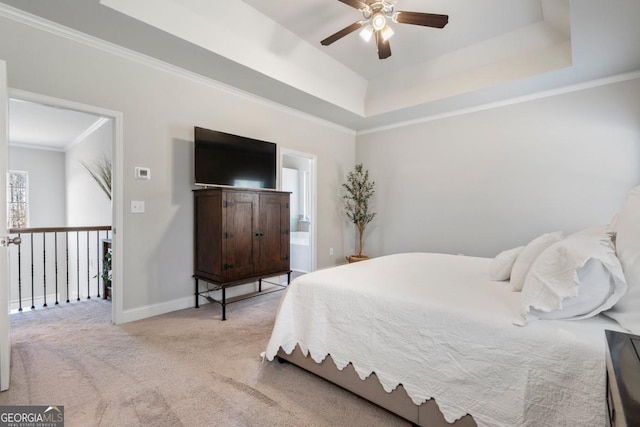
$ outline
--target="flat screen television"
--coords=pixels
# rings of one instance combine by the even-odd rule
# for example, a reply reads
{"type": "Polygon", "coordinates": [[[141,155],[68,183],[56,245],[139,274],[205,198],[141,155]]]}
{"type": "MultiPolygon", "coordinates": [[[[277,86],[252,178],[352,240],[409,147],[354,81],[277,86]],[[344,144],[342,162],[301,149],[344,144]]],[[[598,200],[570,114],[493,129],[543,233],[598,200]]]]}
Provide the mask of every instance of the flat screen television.
{"type": "Polygon", "coordinates": [[[276,144],[198,127],[194,128],[195,157],[194,166],[196,185],[212,186],[216,185],[249,188],[255,188],[276,189],[276,144]]]}

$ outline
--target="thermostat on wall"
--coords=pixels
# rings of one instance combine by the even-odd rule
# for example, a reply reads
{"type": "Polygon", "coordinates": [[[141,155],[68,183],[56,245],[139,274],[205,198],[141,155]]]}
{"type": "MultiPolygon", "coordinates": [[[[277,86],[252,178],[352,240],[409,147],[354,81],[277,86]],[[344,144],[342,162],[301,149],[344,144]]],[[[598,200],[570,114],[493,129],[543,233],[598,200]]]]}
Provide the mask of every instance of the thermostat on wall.
{"type": "Polygon", "coordinates": [[[135,178],[141,180],[149,180],[150,178],[150,168],[139,167],[135,167],[135,178]]]}

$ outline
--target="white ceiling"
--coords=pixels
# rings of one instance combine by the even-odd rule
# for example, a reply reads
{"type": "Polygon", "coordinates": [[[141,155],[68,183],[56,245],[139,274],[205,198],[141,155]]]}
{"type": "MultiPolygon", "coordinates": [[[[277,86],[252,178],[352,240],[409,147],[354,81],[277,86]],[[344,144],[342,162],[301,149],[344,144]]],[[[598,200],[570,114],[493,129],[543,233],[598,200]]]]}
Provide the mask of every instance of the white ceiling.
{"type": "Polygon", "coordinates": [[[20,146],[58,151],[65,151],[83,140],[105,122],[105,118],[86,113],[14,99],[9,100],[9,141],[11,146],[20,146]]]}
{"type": "Polygon", "coordinates": [[[640,0],[397,0],[396,9],[449,15],[449,23],[444,30],[394,23],[395,34],[390,41],[392,57],[379,61],[374,43],[365,44],[355,32],[327,47],[319,45],[321,40],[361,18],[359,11],[337,0],[227,0],[223,2],[199,0],[66,0],[27,2],[20,0],[0,0],[8,5],[155,58],[258,96],[356,130],[364,130],[453,112],[617,75],[640,69],[640,0]]]}
{"type": "MultiPolygon", "coordinates": [[[[373,39],[367,44],[354,33],[327,47],[320,46],[320,40],[355,22],[364,19],[361,12],[336,0],[307,0],[293,3],[289,0],[243,0],[247,4],[254,8],[310,44],[345,65],[365,79],[370,79],[390,74],[404,68],[432,60],[445,54],[542,21],[542,9],[540,0],[476,0],[472,2],[461,0],[398,0],[395,10],[435,13],[449,15],[449,23],[443,30],[412,25],[389,23],[396,32],[390,41],[392,56],[385,60],[379,60],[373,39]]],[[[185,4],[192,0],[179,0],[185,4]]]]}

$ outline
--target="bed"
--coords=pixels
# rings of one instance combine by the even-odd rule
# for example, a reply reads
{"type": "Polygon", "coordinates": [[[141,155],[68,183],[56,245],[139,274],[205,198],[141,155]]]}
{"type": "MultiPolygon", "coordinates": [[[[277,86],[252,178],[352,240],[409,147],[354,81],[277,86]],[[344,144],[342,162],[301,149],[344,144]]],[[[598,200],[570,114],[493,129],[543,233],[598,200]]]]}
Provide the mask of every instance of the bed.
{"type": "MultiPolygon", "coordinates": [[[[421,426],[455,425],[466,426],[602,426],[607,425],[604,330],[629,331],[629,324],[605,315],[629,291],[612,244],[612,234],[598,228],[596,241],[594,248],[602,247],[603,257],[587,255],[588,259],[598,259],[608,272],[620,268],[611,274],[610,289],[599,310],[586,311],[589,316],[572,316],[571,320],[544,318],[553,313],[554,298],[567,304],[570,294],[587,288],[587,281],[573,270],[576,283],[566,287],[566,274],[538,278],[545,267],[539,260],[546,258],[556,265],[572,245],[582,247],[586,235],[590,240],[594,231],[558,238],[537,251],[525,273],[526,281],[522,292],[514,292],[512,282],[492,280],[489,274],[497,259],[426,253],[407,253],[390,255],[310,273],[295,279],[282,297],[273,331],[265,353],[267,360],[282,358],[311,371],[380,405],[421,426]],[[523,304],[530,296],[544,295],[547,306],[523,304]],[[548,286],[555,284],[561,289],[551,296],[548,286]],[[542,283],[535,293],[534,278],[542,283]]],[[[538,238],[514,252],[511,270],[514,274],[519,257],[521,261],[538,238]]],[[[587,264],[584,257],[564,258],[563,268],[575,261],[582,269],[587,264]]]]}

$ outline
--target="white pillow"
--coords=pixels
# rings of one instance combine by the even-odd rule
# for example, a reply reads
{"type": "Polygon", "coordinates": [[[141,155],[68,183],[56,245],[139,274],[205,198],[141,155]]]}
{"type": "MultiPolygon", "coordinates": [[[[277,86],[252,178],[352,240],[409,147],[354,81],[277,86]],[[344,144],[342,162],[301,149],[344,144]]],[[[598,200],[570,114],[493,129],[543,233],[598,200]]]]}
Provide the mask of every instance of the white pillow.
{"type": "Polygon", "coordinates": [[[513,266],[511,273],[511,285],[512,291],[521,291],[528,272],[535,260],[546,248],[559,241],[564,237],[559,230],[558,232],[548,233],[540,236],[534,239],[525,246],[517,258],[513,266]]]}
{"type": "Polygon", "coordinates": [[[628,286],[628,291],[614,307],[604,314],[614,319],[624,328],[635,334],[640,334],[640,186],[631,190],[625,203],[617,215],[615,222],[616,234],[616,252],[621,263],[628,286]]]}
{"type": "Polygon", "coordinates": [[[519,247],[504,251],[498,254],[492,261],[489,271],[489,279],[495,281],[500,281],[509,280],[513,266],[519,254],[523,250],[524,246],[519,247]]]}
{"type": "Polygon", "coordinates": [[[550,246],[541,253],[531,267],[526,278],[522,294],[522,315],[523,323],[529,318],[562,319],[579,319],[593,316],[612,307],[623,296],[627,289],[621,264],[616,256],[610,233],[602,226],[576,233],[550,246]]]}
{"type": "MultiPolygon", "coordinates": [[[[593,316],[605,309],[601,307],[613,293],[614,294],[615,286],[610,272],[599,260],[593,259],[589,259],[584,266],[576,270],[579,286],[577,295],[563,299],[561,308],[556,310],[546,311],[532,308],[530,312],[534,317],[541,319],[562,319],[581,318],[593,316]]],[[[527,286],[526,280],[523,290],[523,296],[526,291],[527,286]]]]}

